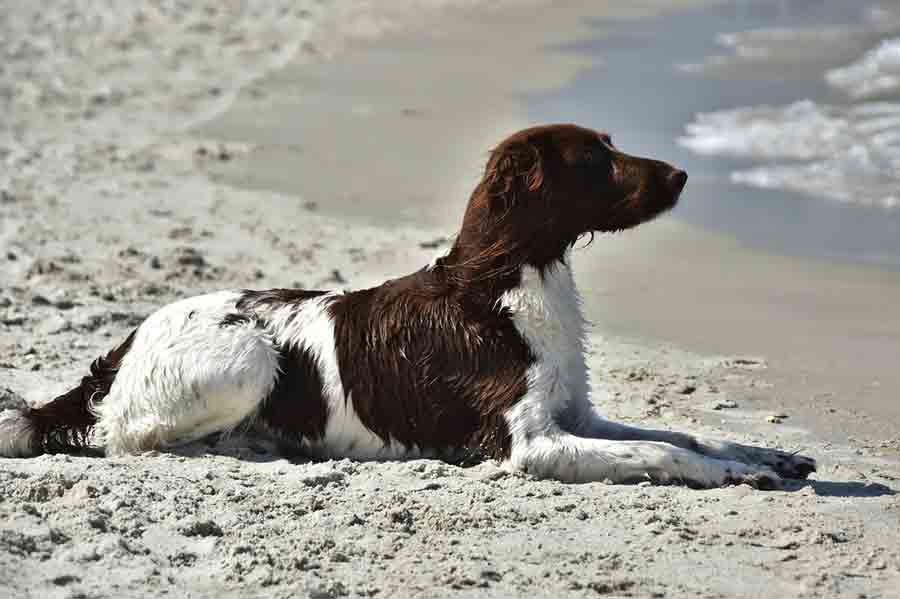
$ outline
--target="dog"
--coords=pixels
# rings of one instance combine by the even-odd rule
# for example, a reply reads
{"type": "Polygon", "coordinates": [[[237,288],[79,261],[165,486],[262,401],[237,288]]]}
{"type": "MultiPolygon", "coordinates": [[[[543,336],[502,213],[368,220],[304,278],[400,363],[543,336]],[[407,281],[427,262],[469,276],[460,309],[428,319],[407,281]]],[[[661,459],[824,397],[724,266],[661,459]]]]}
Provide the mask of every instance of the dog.
{"type": "Polygon", "coordinates": [[[261,431],[316,458],[382,460],[427,457],[458,461],[494,458],[511,470],[567,482],[672,483],[707,489],[745,482],[762,489],[781,488],[784,478],[806,478],[816,467],[811,458],[776,450],[697,438],[684,433],[630,427],[603,419],[591,402],[585,355],[585,320],[569,263],[569,252],[579,238],[630,229],[675,207],[688,178],[686,173],[660,161],[626,155],[605,134],[567,123],[522,129],[491,151],[483,176],[471,196],[452,249],[419,271],[372,288],[345,293],[288,289],[223,291],[180,300],[155,311],[114,350],[94,361],[79,386],[38,408],[8,409],[0,414],[0,456],[25,457],[47,452],[71,452],[99,444],[109,456],[168,448],[219,433],[261,431]]]}

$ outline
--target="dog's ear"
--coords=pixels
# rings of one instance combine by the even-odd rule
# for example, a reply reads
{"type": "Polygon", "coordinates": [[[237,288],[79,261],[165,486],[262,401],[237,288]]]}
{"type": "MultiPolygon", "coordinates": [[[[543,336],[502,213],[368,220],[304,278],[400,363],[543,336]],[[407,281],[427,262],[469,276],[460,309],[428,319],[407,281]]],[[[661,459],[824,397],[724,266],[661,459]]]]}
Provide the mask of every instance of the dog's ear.
{"type": "Polygon", "coordinates": [[[489,158],[483,182],[494,207],[507,210],[522,201],[524,194],[538,193],[542,190],[545,180],[544,167],[540,152],[532,143],[520,142],[495,149],[489,158]]]}

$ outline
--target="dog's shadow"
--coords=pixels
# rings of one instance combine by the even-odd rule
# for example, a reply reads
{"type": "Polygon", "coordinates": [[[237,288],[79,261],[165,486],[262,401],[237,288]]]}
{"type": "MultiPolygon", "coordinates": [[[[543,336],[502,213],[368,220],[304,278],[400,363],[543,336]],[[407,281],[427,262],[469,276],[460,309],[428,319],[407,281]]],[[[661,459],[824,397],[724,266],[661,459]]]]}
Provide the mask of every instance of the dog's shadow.
{"type": "Polygon", "coordinates": [[[818,496],[827,497],[842,497],[869,498],[896,495],[897,491],[881,483],[853,481],[838,481],[816,480],[787,480],[784,491],[795,492],[805,488],[812,488],[814,493],[818,496]]]}
{"type": "Polygon", "coordinates": [[[259,435],[246,434],[235,438],[219,434],[213,434],[203,439],[176,447],[167,449],[167,452],[186,457],[217,456],[234,458],[244,462],[265,463],[280,461],[287,461],[296,465],[309,463],[315,461],[306,453],[299,448],[259,435]]]}

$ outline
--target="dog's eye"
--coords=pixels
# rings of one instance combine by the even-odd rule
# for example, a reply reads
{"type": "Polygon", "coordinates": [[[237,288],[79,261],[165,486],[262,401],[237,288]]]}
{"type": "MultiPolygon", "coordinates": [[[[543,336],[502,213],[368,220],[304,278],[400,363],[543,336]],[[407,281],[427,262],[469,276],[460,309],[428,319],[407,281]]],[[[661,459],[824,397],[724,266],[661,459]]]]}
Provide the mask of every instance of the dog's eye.
{"type": "Polygon", "coordinates": [[[593,163],[594,159],[594,155],[592,150],[586,150],[583,152],[582,159],[583,163],[589,165],[593,163]]]}

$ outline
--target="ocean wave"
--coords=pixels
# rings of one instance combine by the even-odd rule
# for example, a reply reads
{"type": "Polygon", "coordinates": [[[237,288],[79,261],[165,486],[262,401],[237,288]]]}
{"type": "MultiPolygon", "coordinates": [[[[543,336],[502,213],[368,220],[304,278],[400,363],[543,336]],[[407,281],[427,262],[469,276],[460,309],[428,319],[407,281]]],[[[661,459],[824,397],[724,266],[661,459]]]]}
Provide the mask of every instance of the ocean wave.
{"type": "MultiPolygon", "coordinates": [[[[889,208],[900,207],[900,103],[875,99],[891,100],[900,92],[900,37],[896,37],[898,12],[876,9],[869,12],[863,24],[843,29],[825,29],[826,38],[834,41],[846,36],[885,37],[877,44],[843,66],[823,65],[825,81],[848,98],[849,104],[825,104],[806,99],[782,106],[749,106],[697,114],[677,143],[698,154],[736,157],[770,163],[757,165],[731,173],[732,182],[768,189],[787,189],[839,201],[889,208]]],[[[795,43],[821,49],[823,39],[812,40],[807,29],[765,29],[718,36],[719,43],[732,48],[734,52],[729,61],[782,63],[787,59],[779,50],[795,43]]],[[[706,73],[712,66],[724,64],[724,58],[711,57],[693,70],[706,73]]]]}
{"type": "Polygon", "coordinates": [[[718,45],[728,50],[728,54],[716,54],[694,63],[678,63],[675,68],[684,72],[703,75],[712,75],[731,72],[735,67],[769,65],[776,63],[780,65],[814,63],[822,60],[823,55],[837,47],[851,43],[862,34],[861,30],[844,27],[821,27],[814,29],[779,28],[763,28],[740,32],[719,33],[715,38],[718,45]]]}
{"type": "MultiPolygon", "coordinates": [[[[840,25],[821,25],[813,27],[765,27],[746,30],[720,33],[715,36],[716,43],[727,52],[710,55],[699,62],[677,64],[676,68],[684,72],[709,76],[730,73],[741,67],[751,67],[755,69],[764,66],[780,68],[798,65],[818,64],[832,60],[837,64],[855,56],[870,45],[872,37],[890,37],[900,33],[900,6],[886,5],[866,8],[859,23],[840,25]]],[[[835,73],[834,78],[842,81],[847,78],[867,80],[870,74],[876,76],[884,69],[895,65],[896,47],[894,43],[891,48],[886,48],[859,65],[851,64],[844,68],[854,67],[849,73],[835,73]]]]}
{"type": "Polygon", "coordinates": [[[833,152],[842,147],[852,143],[851,126],[850,120],[835,109],[818,105],[808,99],[783,107],[763,106],[739,108],[695,115],[695,121],[686,126],[687,135],[678,140],[679,144],[699,154],[708,155],[724,155],[766,159],[785,158],[803,160],[813,159],[833,152]]]}
{"type": "Polygon", "coordinates": [[[900,104],[871,102],[849,107],[821,105],[809,100],[803,100],[783,107],[746,107],[697,115],[695,121],[686,127],[687,135],[679,139],[679,144],[701,155],[719,155],[766,160],[773,163],[731,173],[733,182],[769,189],[789,189],[845,202],[894,208],[900,203],[900,104]]]}
{"type": "Polygon", "coordinates": [[[821,196],[840,202],[894,209],[900,205],[900,198],[897,191],[897,180],[883,175],[880,171],[871,169],[871,158],[864,150],[856,154],[849,154],[832,159],[797,165],[761,167],[734,172],[729,176],[732,182],[767,189],[783,189],[821,196]]]}
{"type": "Polygon", "coordinates": [[[868,98],[886,93],[900,90],[900,37],[882,41],[878,47],[868,52],[860,59],[844,67],[833,69],[826,74],[826,79],[829,84],[839,88],[855,99],[868,98]]]}

